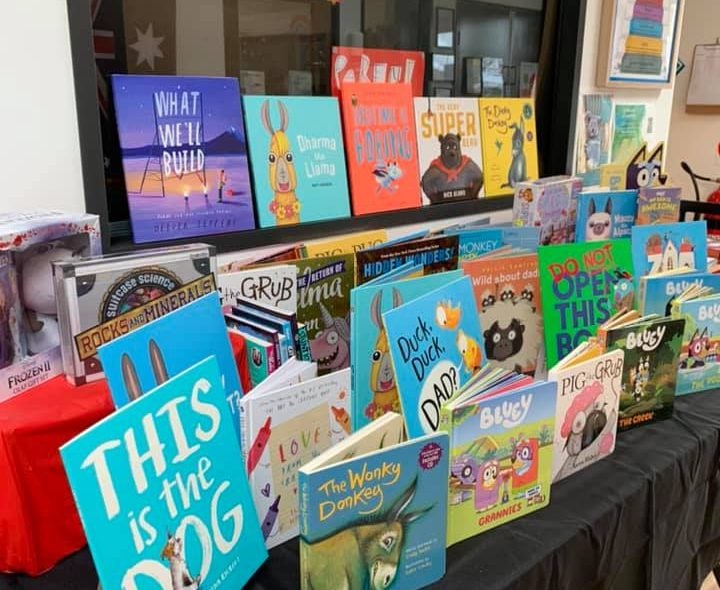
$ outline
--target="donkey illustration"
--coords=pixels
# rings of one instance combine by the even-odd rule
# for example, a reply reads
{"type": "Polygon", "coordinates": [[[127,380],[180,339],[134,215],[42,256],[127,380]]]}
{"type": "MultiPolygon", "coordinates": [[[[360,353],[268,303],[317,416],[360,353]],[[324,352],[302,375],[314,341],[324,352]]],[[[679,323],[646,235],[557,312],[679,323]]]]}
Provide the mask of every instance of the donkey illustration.
{"type": "MultiPolygon", "coordinates": [[[[373,393],[374,415],[375,419],[390,411],[397,411],[399,404],[399,398],[390,356],[387,336],[382,319],[382,290],[375,295],[371,304],[371,319],[379,330],[372,356],[372,363],[370,377],[370,389],[373,393]]],[[[392,289],[393,308],[402,305],[402,298],[398,290],[392,289]]]]}
{"type": "Polygon", "coordinates": [[[303,572],[303,588],[315,590],[379,590],[388,588],[394,581],[398,572],[407,526],[421,518],[435,507],[430,506],[414,512],[405,513],[415,496],[417,484],[417,476],[391,507],[384,517],[380,516],[376,520],[350,526],[314,543],[307,543],[301,538],[301,553],[306,557],[306,567],[303,572]]]}
{"type": "Polygon", "coordinates": [[[201,578],[198,576],[194,578],[188,572],[186,563],[182,556],[182,540],[169,533],[168,534],[167,542],[162,551],[161,556],[164,559],[169,561],[172,587],[172,590],[199,590],[201,578]]]}
{"type": "Polygon", "coordinates": [[[269,206],[270,212],[275,216],[277,225],[285,225],[296,224],[300,222],[300,202],[295,193],[297,186],[297,176],[290,142],[286,133],[289,123],[289,116],[283,101],[278,101],[278,109],[280,116],[280,126],[278,130],[273,129],[270,113],[270,101],[266,100],[263,104],[261,111],[262,122],[270,138],[268,161],[269,167],[269,184],[275,195],[269,206]]]}

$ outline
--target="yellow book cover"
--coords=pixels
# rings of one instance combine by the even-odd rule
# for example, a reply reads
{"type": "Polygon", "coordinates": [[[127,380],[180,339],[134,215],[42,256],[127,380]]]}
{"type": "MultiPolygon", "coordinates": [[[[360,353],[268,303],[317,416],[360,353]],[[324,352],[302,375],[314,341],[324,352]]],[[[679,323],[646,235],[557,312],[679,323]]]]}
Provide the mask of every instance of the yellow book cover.
{"type": "Polygon", "coordinates": [[[311,258],[340,255],[343,254],[353,254],[358,251],[376,246],[387,241],[388,237],[386,230],[373,230],[364,232],[341,236],[332,239],[315,242],[304,245],[304,257],[311,258]]]}
{"type": "Polygon", "coordinates": [[[513,194],[515,185],[526,180],[536,180],[539,176],[538,166],[535,109],[533,99],[523,98],[479,98],[480,117],[486,193],[488,197],[513,194]]]}
{"type": "Polygon", "coordinates": [[[645,55],[662,55],[663,51],[663,39],[655,39],[648,37],[644,37],[633,35],[627,37],[626,46],[626,52],[631,53],[645,55]]]}

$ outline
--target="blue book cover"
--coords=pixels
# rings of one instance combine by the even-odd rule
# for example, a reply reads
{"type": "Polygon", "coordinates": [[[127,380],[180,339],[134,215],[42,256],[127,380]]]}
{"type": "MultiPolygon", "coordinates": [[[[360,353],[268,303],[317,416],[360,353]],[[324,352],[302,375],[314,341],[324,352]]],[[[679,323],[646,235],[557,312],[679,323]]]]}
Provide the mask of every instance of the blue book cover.
{"type": "Polygon", "coordinates": [[[632,231],[632,254],[634,273],[637,288],[640,277],[659,273],[685,267],[701,272],[707,272],[707,227],[705,221],[698,221],[647,226],[633,226],[632,231]]]}
{"type": "Polygon", "coordinates": [[[467,261],[497,249],[504,245],[504,229],[493,227],[488,228],[480,228],[469,230],[455,230],[444,233],[446,235],[457,235],[459,239],[459,261],[467,261]]]}
{"type": "Polygon", "coordinates": [[[225,395],[239,435],[240,400],[243,393],[222,312],[218,293],[211,293],[173,312],[119,338],[99,348],[99,355],[116,409],[121,407],[203,359],[213,354],[217,359],[224,385],[225,395]],[[178,336],[191,334],[192,338],[178,336]]]}
{"type": "Polygon", "coordinates": [[[540,243],[540,228],[534,227],[503,227],[503,245],[515,248],[521,248],[529,250],[531,252],[536,252],[540,243]]]}
{"type": "Polygon", "coordinates": [[[207,588],[234,590],[241,589],[266,558],[267,554],[240,456],[240,449],[233,425],[235,421],[228,409],[217,361],[213,358],[207,358],[112,414],[63,446],[60,451],[102,587],[141,590],[207,588]]]}
{"type": "Polygon", "coordinates": [[[639,293],[639,309],[642,315],[655,314],[662,316],[669,316],[671,312],[672,301],[684,291],[691,286],[709,287],[720,293],[720,275],[712,273],[689,273],[672,276],[649,276],[641,279],[639,293]]]}
{"type": "Polygon", "coordinates": [[[450,399],[486,362],[483,337],[470,277],[463,277],[402,305],[383,314],[398,391],[409,437],[416,437],[437,431],[441,405],[450,399]]]}
{"type": "Polygon", "coordinates": [[[720,384],[720,360],[718,353],[720,346],[720,294],[680,303],[674,317],[686,320],[678,369],[676,395],[683,395],[717,388],[720,384]]]}
{"type": "Polygon", "coordinates": [[[112,75],[112,87],[133,236],[135,243],[143,243],[255,229],[255,223],[238,78],[134,75],[112,75]]]}
{"type": "Polygon", "coordinates": [[[447,434],[437,433],[338,463],[308,473],[301,469],[299,473],[300,499],[300,536],[301,588],[317,590],[335,590],[339,588],[413,590],[427,586],[443,577],[446,566],[446,548],[448,460],[449,449],[447,434]]]}
{"type": "Polygon", "coordinates": [[[585,192],[578,194],[577,211],[576,242],[602,241],[619,238],[629,238],[635,221],[637,210],[637,191],[632,189],[627,191],[585,192]]]}
{"type": "Polygon", "coordinates": [[[243,98],[259,223],[261,227],[271,227],[346,217],[350,215],[349,197],[344,149],[338,99],[329,97],[247,96],[243,98]]]}
{"type": "Polygon", "coordinates": [[[459,270],[448,273],[437,274],[379,284],[370,283],[351,291],[351,359],[353,387],[353,410],[351,414],[355,431],[390,411],[401,413],[401,407],[389,350],[387,337],[382,318],[383,313],[436,289],[453,279],[461,278],[462,274],[459,270]]]}

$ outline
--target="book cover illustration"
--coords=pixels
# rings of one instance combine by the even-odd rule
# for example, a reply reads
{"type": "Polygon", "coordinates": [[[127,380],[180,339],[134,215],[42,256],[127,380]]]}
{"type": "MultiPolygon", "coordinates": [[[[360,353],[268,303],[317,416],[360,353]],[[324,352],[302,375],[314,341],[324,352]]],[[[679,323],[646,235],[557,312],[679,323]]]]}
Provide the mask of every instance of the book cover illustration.
{"type": "Polygon", "coordinates": [[[648,225],[674,223],[679,221],[681,194],[681,188],[661,187],[648,187],[639,189],[638,194],[637,219],[637,225],[648,225]]]}
{"type": "Polygon", "coordinates": [[[410,590],[424,587],[440,579],[445,573],[446,551],[447,496],[442,490],[447,489],[448,463],[448,436],[441,433],[400,444],[372,453],[337,463],[311,473],[300,473],[301,502],[300,535],[301,588],[319,590],[378,588],[410,590]]]}
{"type": "Polygon", "coordinates": [[[223,304],[228,305],[234,305],[240,297],[262,303],[293,313],[297,311],[297,267],[292,265],[272,265],[240,270],[235,272],[222,273],[218,275],[217,281],[223,304]]]}
{"type": "Polygon", "coordinates": [[[451,412],[446,409],[442,428],[449,430],[451,449],[449,489],[448,546],[540,509],[549,503],[552,477],[554,424],[556,408],[556,383],[537,383],[526,388],[483,400],[482,398],[451,412]]]}
{"type": "Polygon", "coordinates": [[[538,251],[541,302],[545,333],[545,345],[547,368],[551,368],[586,340],[597,333],[597,328],[621,308],[633,308],[635,291],[632,272],[633,268],[630,240],[615,240],[604,242],[593,242],[540,247],[538,251]]]}
{"type": "Polygon", "coordinates": [[[619,238],[630,238],[632,228],[635,223],[637,208],[637,191],[582,192],[578,195],[577,206],[576,242],[604,241],[619,238]]]}
{"type": "Polygon", "coordinates": [[[225,395],[239,433],[239,401],[243,393],[222,313],[218,294],[214,292],[199,299],[103,346],[98,351],[115,407],[120,408],[163,383],[173,376],[209,356],[215,356],[220,369],[225,395]],[[179,339],[178,334],[193,334],[191,339],[179,339]]]}
{"type": "Polygon", "coordinates": [[[481,98],[479,101],[486,195],[491,197],[512,193],[518,183],[538,178],[537,141],[535,123],[535,108],[532,100],[520,98],[481,98]]]}
{"type": "Polygon", "coordinates": [[[705,221],[699,221],[647,226],[633,226],[632,231],[632,254],[636,280],[643,276],[652,275],[685,267],[701,272],[707,272],[707,227],[705,221]]]}
{"type": "Polygon", "coordinates": [[[107,588],[167,589],[212,588],[233,590],[243,587],[267,556],[246,476],[238,459],[239,447],[216,360],[209,358],[172,378],[157,388],[120,409],[61,447],[60,451],[102,587],[107,588]]]}
{"type": "Polygon", "coordinates": [[[298,535],[298,468],[350,435],[350,369],[343,371],[321,377],[283,389],[259,395],[252,394],[242,402],[245,443],[244,448],[245,461],[251,489],[266,546],[272,548],[298,535]]]}
{"type": "Polygon", "coordinates": [[[435,432],[438,428],[441,406],[450,399],[486,362],[482,335],[471,282],[468,277],[463,277],[389,311],[383,314],[398,391],[409,437],[415,437],[435,432]]]}
{"type": "Polygon", "coordinates": [[[353,254],[303,259],[288,263],[297,266],[298,295],[297,322],[305,324],[312,359],[318,364],[318,373],[322,375],[350,367],[350,292],[355,285],[355,263],[353,254]]]}
{"type": "Polygon", "coordinates": [[[687,289],[693,285],[712,288],[715,292],[720,292],[720,275],[712,273],[687,273],[687,274],[664,276],[650,276],[641,278],[640,287],[640,302],[639,309],[643,315],[656,314],[663,316],[670,316],[672,312],[672,302],[687,289]]]}
{"type": "Polygon", "coordinates": [[[332,49],[331,76],[331,96],[339,96],[341,88],[348,82],[357,82],[382,84],[387,83],[403,83],[412,85],[412,96],[422,96],[424,87],[425,63],[425,54],[421,51],[411,51],[335,46],[332,49]]]}
{"type": "Polygon", "coordinates": [[[303,247],[304,256],[309,258],[338,255],[343,254],[351,254],[366,249],[376,247],[388,241],[388,235],[386,230],[371,230],[369,231],[356,233],[348,236],[341,236],[331,239],[307,243],[303,247]]]}
{"type": "Polygon", "coordinates": [[[351,190],[353,215],[358,215],[418,207],[422,204],[418,188],[420,183],[412,92],[408,84],[368,84],[347,82],[343,84],[341,96],[343,125],[351,190]]]}
{"type": "Polygon", "coordinates": [[[477,99],[471,98],[440,98],[416,97],[414,101],[417,132],[423,204],[433,204],[475,199],[483,196],[484,176],[482,170],[482,156],[479,109],[477,99]]]}
{"type": "Polygon", "coordinates": [[[584,112],[582,118],[582,129],[578,135],[577,159],[576,170],[578,176],[582,179],[585,186],[591,186],[600,185],[602,166],[609,164],[612,135],[613,96],[600,94],[583,95],[583,102],[584,112]]]}
{"type": "Polygon", "coordinates": [[[463,272],[471,278],[488,361],[490,365],[531,375],[535,372],[539,353],[543,340],[543,323],[540,306],[540,296],[537,253],[493,259],[469,261],[462,264],[463,272]]]}
{"type": "Polygon", "coordinates": [[[384,244],[378,247],[357,252],[355,256],[355,260],[357,277],[356,282],[360,286],[406,264],[420,265],[424,266],[424,274],[440,273],[452,270],[456,270],[458,266],[460,237],[456,235],[450,236],[441,236],[407,242],[384,244]]]}
{"type": "Polygon", "coordinates": [[[255,229],[255,222],[239,88],[237,79],[221,78],[134,75],[112,75],[112,86],[134,242],[142,243],[255,229]]]}
{"type": "Polygon", "coordinates": [[[678,370],[685,324],[682,320],[666,318],[659,321],[645,322],[608,331],[607,340],[607,351],[618,349],[624,351],[625,357],[623,369],[622,390],[620,400],[618,430],[625,430],[653,421],[669,418],[672,416],[676,391],[680,378],[678,370]]]}
{"type": "Polygon", "coordinates": [[[350,215],[345,158],[338,99],[328,97],[289,97],[247,96],[243,98],[259,225],[264,228],[346,217],[350,215]]]}
{"type": "Polygon", "coordinates": [[[553,468],[553,482],[558,481],[613,453],[615,448],[619,406],[622,390],[624,352],[619,349],[565,369],[552,370],[548,379],[557,382],[557,409],[555,426],[553,468]]]}
{"type": "Polygon", "coordinates": [[[682,395],[717,388],[720,384],[720,360],[717,353],[720,348],[720,296],[711,296],[680,303],[675,317],[685,320],[684,331],[677,377],[677,394],[682,395]]]}
{"type": "MultiPolygon", "coordinates": [[[[387,335],[382,316],[384,312],[395,308],[445,284],[451,278],[445,274],[434,274],[428,276],[395,281],[387,284],[371,285],[354,289],[351,294],[352,322],[351,326],[353,389],[353,432],[390,411],[401,413],[401,406],[389,349],[387,335]],[[368,317],[373,324],[369,326],[368,317]]],[[[460,278],[459,273],[454,273],[456,278],[460,278]]]]}

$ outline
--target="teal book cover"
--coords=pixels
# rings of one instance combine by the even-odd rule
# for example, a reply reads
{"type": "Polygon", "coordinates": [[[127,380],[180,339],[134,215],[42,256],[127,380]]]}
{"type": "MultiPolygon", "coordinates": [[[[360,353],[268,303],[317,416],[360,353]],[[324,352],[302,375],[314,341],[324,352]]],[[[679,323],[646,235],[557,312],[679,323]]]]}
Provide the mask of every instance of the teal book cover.
{"type": "Polygon", "coordinates": [[[718,353],[720,346],[720,294],[680,303],[676,314],[677,318],[685,320],[685,324],[677,376],[677,395],[683,395],[718,388],[720,384],[720,359],[718,353]]]}
{"type": "Polygon", "coordinates": [[[641,279],[639,293],[640,300],[639,305],[640,312],[644,315],[656,313],[661,316],[667,316],[671,315],[672,302],[690,286],[708,287],[720,292],[720,275],[711,273],[689,273],[687,274],[655,277],[649,276],[641,279]]]}
{"type": "Polygon", "coordinates": [[[437,274],[379,284],[371,283],[355,289],[351,293],[351,359],[353,386],[353,432],[390,411],[401,413],[401,407],[389,350],[387,336],[382,318],[383,313],[441,287],[453,277],[459,279],[462,275],[458,270],[450,273],[437,274]]]}
{"type": "Polygon", "coordinates": [[[578,195],[577,210],[576,243],[596,241],[602,241],[619,238],[629,238],[636,218],[637,210],[637,190],[629,190],[625,191],[583,192],[578,195]]]}
{"type": "Polygon", "coordinates": [[[448,436],[443,433],[437,433],[331,465],[310,473],[299,472],[300,502],[300,537],[301,587],[306,590],[373,589],[413,590],[427,586],[443,577],[446,567],[446,548],[448,457],[448,436]]]}
{"type": "Polygon", "coordinates": [[[239,402],[243,393],[226,326],[223,317],[218,293],[211,293],[181,308],[119,338],[99,348],[99,355],[115,407],[118,409],[208,356],[216,356],[220,369],[226,398],[239,434],[239,402]],[[192,338],[178,338],[178,334],[192,334],[192,338]]]}
{"type": "Polygon", "coordinates": [[[268,556],[240,456],[240,449],[228,407],[217,361],[210,356],[107,417],[62,447],[60,452],[102,587],[107,589],[170,590],[209,588],[235,590],[242,588],[268,556]]]}
{"type": "Polygon", "coordinates": [[[483,337],[470,278],[463,277],[402,305],[383,314],[393,366],[408,436],[415,437],[435,432],[438,427],[441,406],[450,399],[486,362],[483,337]]]}
{"type": "Polygon", "coordinates": [[[264,228],[346,217],[350,215],[349,195],[344,148],[338,100],[330,97],[246,96],[243,100],[259,225],[264,228]]]}
{"type": "Polygon", "coordinates": [[[701,272],[707,272],[707,227],[705,221],[698,221],[644,226],[633,226],[632,231],[632,254],[635,280],[637,285],[641,276],[652,275],[685,267],[701,272]]]}

